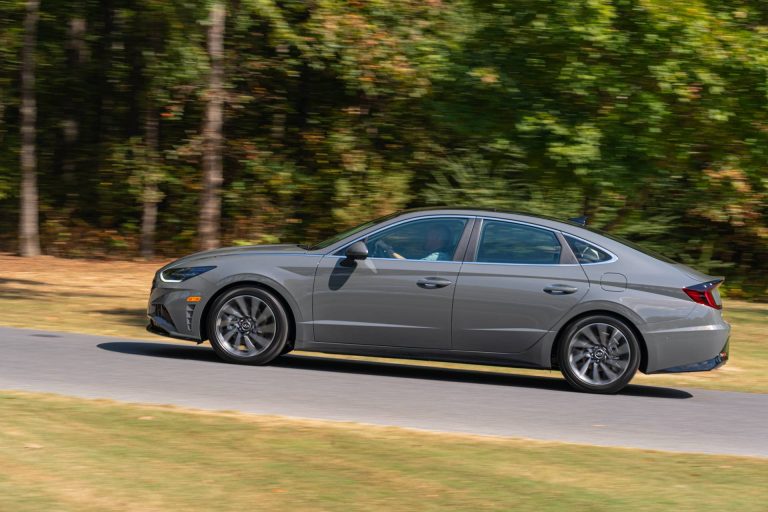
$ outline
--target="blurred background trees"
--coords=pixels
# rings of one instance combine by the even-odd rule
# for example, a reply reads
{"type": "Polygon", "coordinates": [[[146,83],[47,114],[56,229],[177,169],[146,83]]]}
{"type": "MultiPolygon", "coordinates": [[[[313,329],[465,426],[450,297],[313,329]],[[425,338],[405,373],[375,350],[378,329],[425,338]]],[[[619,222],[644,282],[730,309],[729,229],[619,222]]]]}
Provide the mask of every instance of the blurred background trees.
{"type": "Polygon", "coordinates": [[[34,44],[34,89],[27,91],[25,59],[29,56],[29,0],[0,0],[0,246],[18,251],[25,177],[29,119],[24,114],[30,91],[38,106],[33,140],[39,193],[40,237],[43,253],[71,256],[176,254],[217,244],[310,241],[366,219],[406,207],[449,204],[488,206],[568,217],[587,214],[592,225],[630,238],[709,273],[728,275],[731,293],[765,295],[768,278],[767,172],[768,151],[768,4],[762,1],[660,0],[522,0],[511,2],[420,0],[385,1],[161,0],[41,0],[34,44]]]}

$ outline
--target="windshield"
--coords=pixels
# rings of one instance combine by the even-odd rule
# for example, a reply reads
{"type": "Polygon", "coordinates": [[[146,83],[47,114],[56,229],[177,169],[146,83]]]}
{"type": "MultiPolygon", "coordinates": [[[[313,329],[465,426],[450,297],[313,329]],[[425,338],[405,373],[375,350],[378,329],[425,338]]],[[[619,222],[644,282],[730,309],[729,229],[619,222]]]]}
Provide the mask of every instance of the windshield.
{"type": "Polygon", "coordinates": [[[308,244],[309,246],[308,250],[318,250],[326,248],[344,239],[384,221],[385,221],[396,216],[400,213],[396,212],[367,222],[366,222],[350,229],[337,234],[323,241],[314,244],[308,244]]]}

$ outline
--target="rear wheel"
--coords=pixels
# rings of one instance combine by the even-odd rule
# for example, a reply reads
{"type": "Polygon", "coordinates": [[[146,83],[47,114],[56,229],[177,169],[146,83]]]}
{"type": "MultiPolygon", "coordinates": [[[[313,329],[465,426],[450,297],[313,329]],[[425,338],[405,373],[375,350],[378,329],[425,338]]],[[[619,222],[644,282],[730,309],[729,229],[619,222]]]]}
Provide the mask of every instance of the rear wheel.
{"type": "Polygon", "coordinates": [[[620,391],[631,381],[637,371],[640,361],[640,351],[638,341],[632,330],[625,322],[609,316],[593,315],[579,320],[567,328],[563,336],[558,352],[558,362],[562,373],[571,386],[580,391],[610,394],[620,391]]]}
{"type": "Polygon", "coordinates": [[[243,364],[262,365],[267,364],[283,353],[287,343],[289,327],[287,314],[282,304],[275,296],[263,289],[254,287],[240,287],[227,292],[216,299],[210,310],[207,324],[209,340],[217,355],[225,361],[243,364]]]}

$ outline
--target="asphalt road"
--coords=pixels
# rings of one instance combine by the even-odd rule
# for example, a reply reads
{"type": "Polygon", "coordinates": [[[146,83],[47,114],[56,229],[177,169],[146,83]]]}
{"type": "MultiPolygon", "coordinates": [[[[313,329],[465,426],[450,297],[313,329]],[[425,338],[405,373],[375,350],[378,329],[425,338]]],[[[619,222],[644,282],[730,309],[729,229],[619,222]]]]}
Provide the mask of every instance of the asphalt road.
{"type": "Polygon", "coordinates": [[[631,386],[618,396],[599,396],[572,392],[561,379],[375,363],[290,355],[267,367],[245,367],[218,362],[210,347],[125,340],[116,338],[5,328],[0,328],[0,388],[57,393],[89,398],[105,398],[133,402],[165,404],[212,410],[236,410],[254,413],[388,425],[449,432],[457,432],[678,451],[746,455],[768,457],[768,395],[640,386],[631,386]]]}

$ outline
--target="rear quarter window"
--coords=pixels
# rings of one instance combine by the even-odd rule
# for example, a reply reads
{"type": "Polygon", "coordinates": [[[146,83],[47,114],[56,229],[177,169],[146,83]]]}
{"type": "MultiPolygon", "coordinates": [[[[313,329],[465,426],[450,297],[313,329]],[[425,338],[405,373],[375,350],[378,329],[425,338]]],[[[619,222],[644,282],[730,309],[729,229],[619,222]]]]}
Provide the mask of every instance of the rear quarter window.
{"type": "Polygon", "coordinates": [[[563,234],[566,240],[577,259],[579,263],[583,264],[598,263],[609,261],[613,258],[610,254],[594,245],[579,239],[563,234]]]}

